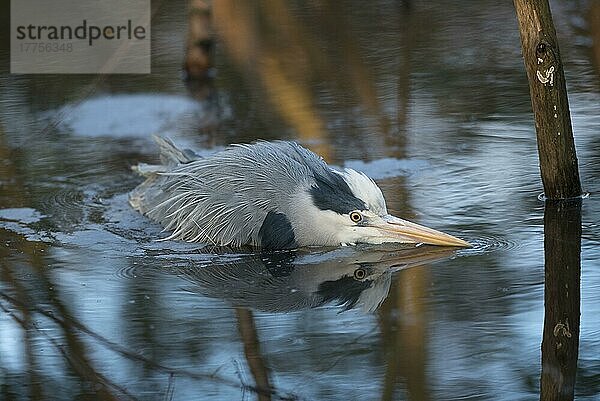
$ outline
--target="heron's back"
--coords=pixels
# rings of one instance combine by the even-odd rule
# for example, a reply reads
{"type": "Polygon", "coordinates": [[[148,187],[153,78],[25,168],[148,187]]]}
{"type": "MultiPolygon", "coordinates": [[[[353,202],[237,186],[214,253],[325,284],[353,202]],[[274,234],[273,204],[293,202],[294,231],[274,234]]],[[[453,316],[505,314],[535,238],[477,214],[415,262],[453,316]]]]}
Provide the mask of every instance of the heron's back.
{"type": "Polygon", "coordinates": [[[129,201],[134,208],[173,232],[168,238],[226,246],[236,246],[249,245],[276,248],[289,248],[297,246],[293,233],[285,216],[289,211],[294,194],[313,185],[315,174],[331,174],[329,167],[315,154],[293,142],[260,142],[249,145],[235,145],[213,155],[203,158],[188,150],[179,149],[167,139],[157,138],[161,151],[161,165],[138,165],[135,169],[147,179],[131,192],[129,201]]]}

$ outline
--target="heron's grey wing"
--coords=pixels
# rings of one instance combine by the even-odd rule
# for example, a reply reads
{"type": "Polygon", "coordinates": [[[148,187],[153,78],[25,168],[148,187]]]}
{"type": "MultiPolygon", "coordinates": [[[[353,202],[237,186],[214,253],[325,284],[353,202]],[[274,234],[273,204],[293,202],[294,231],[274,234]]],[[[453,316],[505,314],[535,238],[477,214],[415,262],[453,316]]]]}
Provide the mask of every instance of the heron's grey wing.
{"type": "Polygon", "coordinates": [[[129,201],[133,208],[145,215],[158,201],[166,196],[160,188],[163,181],[160,176],[161,173],[165,173],[175,166],[191,162],[200,159],[200,156],[189,149],[180,149],[169,139],[153,135],[153,138],[159,147],[160,160],[162,164],[156,165],[141,163],[131,168],[142,176],[146,177],[146,180],[132,191],[129,196],[129,201]]]}
{"type": "MultiPolygon", "coordinates": [[[[268,216],[282,228],[282,221],[295,191],[309,187],[314,179],[309,165],[317,163],[324,164],[318,156],[294,143],[286,142],[261,142],[250,145],[237,145],[208,157],[175,166],[151,176],[133,192],[136,196],[130,201],[134,207],[173,232],[170,237],[187,241],[236,246],[249,245],[262,246],[261,228],[268,216]]],[[[287,242],[272,247],[288,247],[293,243],[288,236],[287,242]]]]}
{"type": "Polygon", "coordinates": [[[169,138],[153,135],[153,138],[160,148],[160,160],[165,165],[170,165],[185,164],[202,158],[190,149],[179,149],[169,138]]]}

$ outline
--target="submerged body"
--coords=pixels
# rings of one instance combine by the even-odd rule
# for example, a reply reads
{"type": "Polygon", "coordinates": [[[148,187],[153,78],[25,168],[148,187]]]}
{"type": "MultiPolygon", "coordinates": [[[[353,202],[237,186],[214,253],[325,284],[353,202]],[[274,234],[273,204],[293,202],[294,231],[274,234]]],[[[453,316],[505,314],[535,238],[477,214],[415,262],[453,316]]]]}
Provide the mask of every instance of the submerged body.
{"type": "Polygon", "coordinates": [[[161,148],[161,165],[139,165],[134,169],[148,178],[130,193],[129,201],[134,208],[173,232],[168,238],[215,245],[239,247],[246,245],[268,249],[288,249],[307,246],[337,246],[341,244],[398,242],[456,246],[470,246],[467,242],[443,233],[389,215],[380,189],[372,180],[362,173],[350,169],[338,170],[331,168],[317,155],[294,142],[259,142],[248,145],[233,145],[225,150],[203,158],[188,150],[180,150],[168,139],[156,138],[161,148]]]}

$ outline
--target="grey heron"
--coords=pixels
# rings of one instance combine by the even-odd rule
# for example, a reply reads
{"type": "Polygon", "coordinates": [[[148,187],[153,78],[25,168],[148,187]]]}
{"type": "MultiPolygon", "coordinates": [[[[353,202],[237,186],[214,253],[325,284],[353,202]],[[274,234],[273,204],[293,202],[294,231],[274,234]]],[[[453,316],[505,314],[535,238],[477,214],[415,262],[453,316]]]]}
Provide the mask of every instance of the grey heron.
{"type": "Polygon", "coordinates": [[[364,174],[351,169],[335,169],[326,164],[321,157],[294,142],[280,141],[234,145],[206,157],[201,157],[189,149],[179,149],[169,139],[154,137],[160,148],[161,165],[140,164],[133,168],[147,179],[130,193],[129,202],[137,210],[160,224],[172,233],[166,239],[177,239],[193,242],[201,242],[219,246],[241,247],[247,245],[270,250],[315,246],[335,246],[360,243],[380,244],[389,242],[467,247],[467,242],[455,237],[388,214],[384,197],[375,182],[364,174]]]}

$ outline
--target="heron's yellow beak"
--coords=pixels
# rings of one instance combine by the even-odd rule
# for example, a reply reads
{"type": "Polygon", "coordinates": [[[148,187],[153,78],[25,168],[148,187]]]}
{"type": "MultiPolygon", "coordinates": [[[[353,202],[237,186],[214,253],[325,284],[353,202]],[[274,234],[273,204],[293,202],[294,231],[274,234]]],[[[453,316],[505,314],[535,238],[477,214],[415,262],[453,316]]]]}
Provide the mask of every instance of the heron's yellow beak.
{"type": "Polygon", "coordinates": [[[372,225],[376,228],[386,237],[396,242],[409,243],[420,243],[433,245],[467,247],[472,247],[469,243],[456,237],[444,233],[433,229],[404,220],[391,215],[383,216],[383,222],[372,225]]]}

